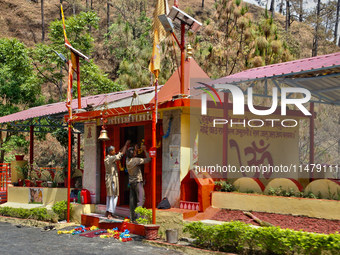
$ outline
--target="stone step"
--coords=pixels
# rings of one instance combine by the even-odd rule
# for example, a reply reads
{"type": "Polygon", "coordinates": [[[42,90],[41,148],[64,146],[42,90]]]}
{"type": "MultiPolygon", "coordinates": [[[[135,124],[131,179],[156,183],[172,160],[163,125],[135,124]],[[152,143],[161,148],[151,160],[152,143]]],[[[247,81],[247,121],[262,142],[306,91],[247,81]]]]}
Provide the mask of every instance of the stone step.
{"type": "MultiPolygon", "coordinates": [[[[115,214],[119,216],[125,217],[129,217],[130,216],[129,207],[121,206],[117,206],[116,209],[115,214]]],[[[95,212],[98,214],[102,214],[104,215],[106,211],[106,205],[100,204],[98,204],[97,203],[95,212]]]]}
{"type": "Polygon", "coordinates": [[[95,226],[99,228],[100,229],[109,229],[116,228],[116,226],[120,232],[123,228],[123,224],[124,224],[126,229],[127,229],[131,232],[130,233],[138,235],[145,236],[145,234],[144,225],[136,224],[125,222],[105,222],[100,218],[104,217],[104,214],[92,213],[88,213],[90,214],[82,214],[81,217],[81,224],[87,227],[95,226]]]}

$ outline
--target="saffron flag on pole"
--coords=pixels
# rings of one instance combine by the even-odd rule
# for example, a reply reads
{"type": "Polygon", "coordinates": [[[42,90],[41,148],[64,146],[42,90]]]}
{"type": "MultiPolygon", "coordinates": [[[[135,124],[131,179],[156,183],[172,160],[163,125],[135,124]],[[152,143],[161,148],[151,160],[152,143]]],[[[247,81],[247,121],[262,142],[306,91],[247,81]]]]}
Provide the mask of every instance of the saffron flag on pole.
{"type": "MultiPolygon", "coordinates": [[[[62,5],[61,3],[61,11],[63,27],[64,36],[65,44],[68,44],[70,47],[71,45],[67,38],[66,31],[64,16],[62,5]]],[[[72,64],[74,68],[71,70],[73,74],[74,69],[75,71],[74,67],[75,69],[77,65],[76,62],[76,56],[70,49],[71,54],[71,58],[72,64]]]]}
{"type": "Polygon", "coordinates": [[[166,16],[169,12],[168,0],[157,0],[153,16],[153,31],[158,31],[158,33],[159,39],[158,37],[159,42],[163,41],[166,37],[166,32],[158,17],[159,15],[166,14],[166,16]]]}
{"type": "Polygon", "coordinates": [[[158,97],[158,93],[157,89],[158,81],[158,77],[160,70],[160,49],[158,37],[158,32],[156,29],[154,32],[154,39],[152,55],[151,60],[149,66],[149,70],[154,74],[155,78],[155,84],[154,82],[155,88],[155,123],[157,123],[157,117],[158,97]]]}
{"type": "Polygon", "coordinates": [[[154,39],[152,55],[151,60],[149,65],[149,69],[155,76],[156,80],[158,79],[158,75],[160,70],[160,49],[158,37],[158,32],[156,29],[154,32],[154,39]]]}

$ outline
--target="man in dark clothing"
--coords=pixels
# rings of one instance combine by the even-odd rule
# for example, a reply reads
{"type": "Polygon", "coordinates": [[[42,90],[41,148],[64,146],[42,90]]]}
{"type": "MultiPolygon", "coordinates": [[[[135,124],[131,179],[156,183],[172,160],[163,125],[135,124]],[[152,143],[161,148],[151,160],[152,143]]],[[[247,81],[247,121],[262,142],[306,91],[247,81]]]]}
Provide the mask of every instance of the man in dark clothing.
{"type": "Polygon", "coordinates": [[[137,158],[137,151],[131,146],[126,152],[127,159],[126,161],[126,165],[128,172],[129,176],[130,192],[130,199],[129,203],[130,211],[130,219],[132,223],[136,220],[135,211],[134,211],[137,206],[143,207],[145,201],[145,197],[143,183],[143,178],[141,169],[141,165],[144,164],[149,163],[151,160],[147,151],[146,150],[146,146],[142,144],[142,148],[145,154],[146,158],[137,158]]]}

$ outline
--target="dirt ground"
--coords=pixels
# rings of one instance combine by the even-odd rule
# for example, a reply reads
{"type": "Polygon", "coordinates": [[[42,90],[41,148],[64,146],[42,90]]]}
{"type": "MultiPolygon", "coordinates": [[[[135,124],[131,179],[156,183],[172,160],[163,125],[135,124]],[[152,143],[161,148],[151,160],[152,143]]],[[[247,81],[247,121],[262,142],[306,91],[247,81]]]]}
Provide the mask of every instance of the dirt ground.
{"type": "MultiPolygon", "coordinates": [[[[338,232],[340,232],[340,220],[331,220],[312,218],[301,216],[286,215],[269,213],[259,212],[252,212],[252,214],[261,220],[271,223],[275,226],[279,226],[282,228],[287,228],[292,229],[297,231],[301,230],[309,232],[312,232],[328,234],[338,232]]],[[[254,221],[250,218],[248,216],[244,215],[242,211],[222,209],[222,210],[216,213],[211,219],[221,221],[240,221],[258,226],[259,224],[254,221]]]]}

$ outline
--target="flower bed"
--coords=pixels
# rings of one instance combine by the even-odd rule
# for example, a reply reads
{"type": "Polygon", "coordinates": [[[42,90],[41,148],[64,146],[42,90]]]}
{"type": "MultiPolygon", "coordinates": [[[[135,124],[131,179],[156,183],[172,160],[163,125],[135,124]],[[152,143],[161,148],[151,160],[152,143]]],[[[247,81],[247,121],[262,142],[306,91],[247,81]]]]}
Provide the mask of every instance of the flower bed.
{"type": "MultiPolygon", "coordinates": [[[[267,213],[259,212],[252,212],[252,214],[262,220],[270,223],[275,226],[279,226],[282,228],[286,228],[298,231],[301,230],[309,232],[321,233],[328,234],[338,232],[340,232],[340,220],[331,220],[312,218],[307,217],[303,216],[298,216],[278,214],[267,213]]],[[[237,210],[231,210],[223,209],[217,213],[210,219],[213,220],[223,221],[227,222],[232,221],[240,221],[254,225],[259,226],[259,224],[247,216],[241,211],[237,210]]]]}

